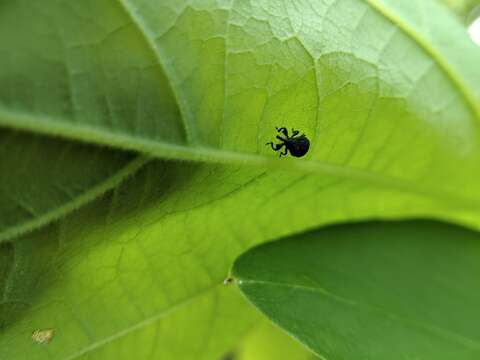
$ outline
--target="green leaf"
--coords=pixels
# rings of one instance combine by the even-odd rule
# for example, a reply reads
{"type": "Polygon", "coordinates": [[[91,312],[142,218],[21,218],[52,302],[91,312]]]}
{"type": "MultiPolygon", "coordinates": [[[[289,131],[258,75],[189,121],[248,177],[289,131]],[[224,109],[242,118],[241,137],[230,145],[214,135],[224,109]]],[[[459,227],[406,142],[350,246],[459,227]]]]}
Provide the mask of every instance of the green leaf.
{"type": "Polygon", "coordinates": [[[326,223],[371,217],[418,216],[425,212],[455,215],[454,209],[433,205],[429,200],[388,191],[377,190],[378,197],[373,197],[371,192],[348,182],[333,181],[320,176],[307,177],[279,172],[267,172],[256,169],[170,162],[153,162],[111,193],[44,229],[14,242],[13,246],[25,246],[25,251],[10,249],[5,258],[23,260],[15,266],[10,265],[5,270],[1,289],[3,298],[2,332],[0,338],[0,358],[31,359],[129,359],[141,350],[145,357],[196,360],[216,360],[233,348],[258,320],[251,307],[229,287],[222,285],[234,259],[253,245],[326,223]],[[41,329],[55,329],[54,339],[48,344],[42,345],[32,341],[32,332],[41,329]],[[36,250],[35,243],[41,244],[46,250],[36,250]]]}
{"type": "Polygon", "coordinates": [[[318,358],[295,340],[288,336],[277,328],[265,321],[248,334],[235,354],[234,359],[237,360],[314,360],[318,358]]]}
{"type": "Polygon", "coordinates": [[[151,44],[145,41],[145,35],[132,23],[129,15],[118,1],[104,0],[70,1],[60,2],[53,0],[27,5],[19,0],[8,0],[2,7],[0,26],[0,82],[5,85],[0,88],[0,123],[17,128],[27,127],[34,132],[46,132],[58,136],[68,129],[72,136],[95,142],[98,133],[108,136],[125,133],[134,134],[145,139],[181,142],[184,137],[183,127],[175,100],[156,53],[151,49],[151,44]]]}
{"type": "MultiPolygon", "coordinates": [[[[393,0],[353,0],[316,2],[280,7],[267,0],[240,2],[109,0],[90,2],[58,3],[52,0],[42,3],[42,11],[13,0],[1,19],[4,28],[19,24],[19,34],[1,40],[10,45],[8,60],[13,56],[22,60],[8,65],[7,81],[11,73],[39,77],[38,83],[47,84],[59,92],[40,110],[49,111],[69,93],[75,100],[45,117],[25,115],[25,103],[11,117],[8,109],[0,119],[0,125],[136,150],[162,157],[264,166],[343,177],[370,184],[401,188],[442,197],[439,193],[461,198],[460,202],[479,205],[480,191],[474,180],[480,175],[478,129],[480,117],[480,73],[475,69],[480,60],[480,53],[455,18],[434,0],[397,1],[393,0]],[[313,142],[306,161],[278,161],[264,144],[275,136],[274,126],[295,127],[306,133],[313,142]],[[171,111],[161,117],[152,116],[175,107],[174,100],[178,102],[182,116],[181,120],[171,111]],[[51,36],[34,36],[33,27],[46,30],[51,36]],[[45,60],[46,54],[61,65],[55,67],[45,60]],[[91,94],[105,102],[91,101],[91,94]],[[454,172],[449,164],[461,164],[454,172]],[[138,86],[142,91],[137,104],[138,86]],[[47,80],[53,73],[55,82],[47,80]],[[46,27],[53,21],[57,27],[46,27]],[[171,85],[174,96],[167,89],[171,85]]],[[[42,98],[41,87],[29,95],[42,98]]],[[[4,102],[11,103],[15,97],[3,94],[4,102]]]]}
{"type": "MultiPolygon", "coordinates": [[[[5,259],[23,259],[15,266],[9,265],[4,272],[2,322],[4,326],[0,338],[0,358],[20,358],[16,351],[21,348],[25,359],[126,358],[138,353],[139,347],[159,357],[190,359],[215,359],[234,347],[237,341],[257,320],[250,307],[229,288],[222,285],[233,260],[252,245],[325,223],[366,216],[391,216],[420,213],[431,207],[429,202],[388,192],[376,199],[357,187],[313,176],[308,178],[286,174],[233,167],[196,165],[186,163],[152,162],[137,175],[103,198],[44,229],[14,242],[5,259]],[[32,341],[31,335],[34,330],[55,328],[55,336],[48,345],[42,346],[32,341]],[[303,204],[301,211],[291,211],[300,198],[303,204]],[[36,242],[47,250],[36,249],[36,242]],[[181,332],[186,338],[177,337],[181,332]]],[[[448,211],[439,207],[440,212],[448,211]]]]}
{"type": "Polygon", "coordinates": [[[323,358],[328,360],[341,359],[476,359],[480,353],[480,339],[478,331],[480,288],[478,281],[480,274],[480,237],[478,233],[458,227],[430,221],[414,221],[395,223],[370,223],[336,226],[299,235],[259,247],[244,254],[236,262],[232,272],[239,287],[249,300],[271,319],[323,358]]]}
{"type": "Polygon", "coordinates": [[[58,140],[53,140],[11,131],[0,131],[0,142],[4,155],[0,159],[0,229],[0,242],[14,238],[58,219],[113,188],[145,164],[146,159],[131,154],[109,150],[104,148],[73,144],[58,140]]]}
{"type": "MultiPolygon", "coordinates": [[[[0,88],[0,124],[13,128],[142,151],[160,156],[288,169],[295,172],[319,173],[373,187],[387,188],[430,197],[456,207],[478,209],[478,188],[473,180],[477,177],[478,149],[477,133],[478,95],[475,91],[480,75],[475,70],[480,56],[458,25],[434,2],[416,1],[399,5],[389,1],[373,2],[348,1],[344,4],[316,4],[314,10],[305,5],[296,9],[264,10],[261,2],[230,7],[198,1],[192,7],[180,2],[103,1],[60,4],[52,0],[26,7],[19,1],[10,0],[0,18],[0,42],[6,45],[0,55],[0,81],[7,86],[0,88]],[[272,154],[263,144],[275,135],[273,129],[280,124],[300,128],[310,136],[313,146],[306,162],[272,160],[270,156],[256,156],[251,153],[272,154]],[[316,24],[312,31],[299,25],[304,16],[316,24]],[[421,21],[411,15],[419,11],[436,14],[421,21]],[[329,17],[344,19],[338,23],[343,32],[333,28],[329,17]],[[184,130],[188,133],[190,144],[184,147],[184,130]],[[289,19],[290,25],[285,27],[282,18],[289,19]],[[453,171],[449,164],[462,164],[453,171]],[[183,120],[178,112],[177,103],[181,106],[183,120]],[[400,60],[407,54],[409,62],[400,60]]],[[[2,158],[1,170],[12,174],[2,187],[7,194],[1,201],[0,239],[8,239],[56,219],[115,185],[139,167],[143,160],[132,163],[122,155],[91,148],[78,148],[62,143],[5,134],[2,144],[14,139],[5,150],[15,156],[2,158]],[[39,169],[28,165],[31,175],[15,174],[14,164],[37,164],[39,169]],[[62,164],[61,171],[44,172],[51,162],[62,164]],[[100,159],[88,152],[102,153],[100,159]]]]}
{"type": "Polygon", "coordinates": [[[102,359],[115,358],[217,359],[259,320],[232,288],[221,286],[233,259],[253,245],[327,223],[373,217],[392,218],[429,215],[479,226],[477,113],[478,55],[459,24],[443,9],[429,0],[400,5],[389,2],[341,1],[301,3],[299,8],[279,8],[277,2],[137,1],[47,1],[26,6],[20,1],[9,0],[0,11],[0,43],[9,45],[1,52],[0,63],[12,56],[19,61],[0,67],[1,80],[18,84],[24,72],[31,86],[12,85],[16,92],[28,91],[26,96],[13,96],[0,88],[0,124],[7,127],[138,151],[157,156],[225,163],[229,166],[172,162],[152,162],[128,182],[86,207],[2,249],[2,259],[21,258],[22,262],[7,261],[0,269],[3,300],[0,358],[31,359],[102,359]],[[277,159],[263,144],[274,137],[276,124],[299,128],[311,138],[313,147],[304,160],[277,159]],[[31,338],[33,330],[55,329],[52,341],[40,345],[31,338]],[[79,97],[80,110],[67,106],[62,99],[70,90],[79,97]],[[419,20],[414,16],[420,8],[432,15],[419,20]],[[36,256],[36,241],[46,248],[36,256]],[[59,64],[74,75],[66,78],[59,64]],[[20,34],[5,32],[18,25],[20,34]],[[65,46],[57,49],[57,39],[65,40],[65,46]],[[53,91],[48,97],[42,90],[42,85],[53,91]],[[31,244],[22,256],[21,244],[31,244]]]}
{"type": "MultiPolygon", "coordinates": [[[[237,341],[257,320],[255,312],[238,294],[236,288],[223,286],[229,264],[242,246],[218,224],[218,229],[225,233],[225,244],[217,244],[216,237],[198,231],[208,213],[203,208],[201,193],[197,198],[199,209],[187,211],[193,205],[191,197],[188,202],[181,201],[188,186],[178,180],[172,184],[171,178],[188,180],[187,174],[192,170],[190,166],[160,163],[150,165],[115,191],[47,228],[5,246],[0,253],[9,261],[0,267],[2,293],[0,351],[0,359],[130,359],[135,356],[139,358],[194,359],[216,359],[235,346],[237,341]],[[32,339],[32,332],[44,329],[54,329],[54,336],[48,344],[40,344],[32,339]]],[[[208,172],[199,175],[199,191],[208,172]]],[[[220,192],[227,190],[217,186],[220,192]]]]}
{"type": "MultiPolygon", "coordinates": [[[[154,54],[137,29],[128,23],[128,16],[112,1],[60,2],[49,0],[42,3],[25,5],[21,0],[9,0],[2,3],[0,13],[0,123],[21,130],[21,124],[28,123],[33,133],[42,133],[46,127],[49,134],[57,137],[65,135],[54,124],[72,124],[71,130],[91,143],[99,130],[111,134],[127,130],[146,137],[174,140],[183,138],[183,131],[177,105],[167,80],[154,54]]],[[[138,170],[147,160],[133,154],[39,137],[13,131],[1,130],[0,145],[4,154],[0,159],[0,241],[7,240],[55,220],[118,185],[124,178],[138,170]]]]}

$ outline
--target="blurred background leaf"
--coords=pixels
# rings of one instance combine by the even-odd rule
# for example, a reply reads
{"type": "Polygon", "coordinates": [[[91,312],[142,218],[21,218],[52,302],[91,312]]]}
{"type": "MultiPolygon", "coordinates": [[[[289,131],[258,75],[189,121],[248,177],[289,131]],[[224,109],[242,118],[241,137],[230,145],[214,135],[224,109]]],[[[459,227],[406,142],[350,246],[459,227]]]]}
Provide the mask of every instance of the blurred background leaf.
{"type": "MultiPolygon", "coordinates": [[[[471,23],[473,19],[474,13],[472,13],[476,8],[480,6],[480,0],[441,0],[454,11],[459,15],[459,16],[467,25],[471,23]]],[[[478,17],[480,14],[477,14],[478,17]]]]}

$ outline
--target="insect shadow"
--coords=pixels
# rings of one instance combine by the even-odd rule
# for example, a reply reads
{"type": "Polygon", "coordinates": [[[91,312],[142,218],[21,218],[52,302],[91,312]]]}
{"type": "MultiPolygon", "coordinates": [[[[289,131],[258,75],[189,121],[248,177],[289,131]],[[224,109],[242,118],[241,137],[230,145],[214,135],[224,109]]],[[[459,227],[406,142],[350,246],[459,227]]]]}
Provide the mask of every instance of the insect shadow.
{"type": "Polygon", "coordinates": [[[282,142],[278,144],[271,142],[266,143],[266,145],[270,145],[272,149],[276,152],[280,152],[280,157],[286,156],[288,152],[295,157],[303,157],[308,151],[310,146],[310,142],[305,134],[298,135],[300,131],[292,129],[292,134],[293,135],[289,136],[288,131],[284,126],[280,128],[276,127],[277,132],[282,134],[275,137],[282,142]],[[283,148],[282,152],[279,151],[283,148]]]}

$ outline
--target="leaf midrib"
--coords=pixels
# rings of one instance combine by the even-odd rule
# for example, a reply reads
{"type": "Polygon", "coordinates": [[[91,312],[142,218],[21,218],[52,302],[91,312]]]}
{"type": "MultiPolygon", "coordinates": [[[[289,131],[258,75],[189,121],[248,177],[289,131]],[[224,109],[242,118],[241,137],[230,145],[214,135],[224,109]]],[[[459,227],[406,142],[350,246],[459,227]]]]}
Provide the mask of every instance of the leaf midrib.
{"type": "Polygon", "coordinates": [[[291,159],[280,159],[253,154],[235,152],[199,146],[184,146],[176,144],[138,138],[124,134],[114,133],[85,124],[72,126],[68,123],[45,116],[41,121],[26,114],[5,110],[0,105],[0,123],[6,124],[19,130],[34,131],[41,134],[60,137],[81,142],[97,144],[128,150],[138,151],[152,158],[165,158],[173,160],[182,160],[230,165],[244,165],[275,170],[281,170],[304,174],[323,174],[357,181],[364,184],[373,185],[389,190],[395,190],[442,201],[447,204],[456,206],[462,209],[469,209],[478,210],[480,206],[480,201],[442,190],[424,186],[412,181],[387,176],[379,173],[375,173],[361,169],[327,163],[319,161],[306,161],[291,159]]]}

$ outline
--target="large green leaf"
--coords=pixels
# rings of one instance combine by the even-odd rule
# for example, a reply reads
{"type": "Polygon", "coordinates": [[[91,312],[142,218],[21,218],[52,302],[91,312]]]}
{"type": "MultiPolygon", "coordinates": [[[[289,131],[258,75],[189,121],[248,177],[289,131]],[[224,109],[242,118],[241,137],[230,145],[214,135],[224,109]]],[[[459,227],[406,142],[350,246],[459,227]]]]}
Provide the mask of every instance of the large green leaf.
{"type": "MultiPolygon", "coordinates": [[[[273,1],[229,2],[191,1],[44,1],[39,5],[7,0],[0,14],[2,31],[20,23],[20,38],[32,19],[56,35],[67,35],[65,53],[74,66],[86,66],[87,85],[79,75],[65,80],[80,94],[86,111],[58,112],[61,97],[52,96],[51,106],[34,110],[25,99],[13,107],[9,97],[2,94],[4,112],[0,114],[0,125],[140,151],[158,156],[229,163],[229,166],[153,162],[121,188],[48,227],[4,247],[2,255],[6,260],[28,248],[16,267],[12,259],[2,268],[4,328],[0,337],[0,357],[24,359],[103,359],[114,358],[219,359],[257,319],[231,288],[221,286],[233,259],[252,245],[331,222],[374,217],[394,218],[427,215],[465,222],[479,227],[477,175],[478,146],[476,85],[479,74],[474,70],[480,55],[467,38],[462,27],[432,1],[417,1],[401,4],[353,1],[303,2],[296,8],[281,8],[273,1]],[[274,125],[300,128],[311,138],[313,146],[305,161],[275,160],[264,144],[274,136],[274,125]],[[150,67],[137,83],[126,75],[103,79],[104,67],[107,75],[130,73],[123,67],[141,68],[142,60],[150,67]],[[32,330],[55,328],[54,338],[47,346],[32,342],[32,330]],[[154,107],[137,118],[132,115],[136,97],[154,107]],[[113,113],[105,116],[100,99],[111,99],[113,113]],[[410,7],[427,10],[432,16],[416,19],[410,7]],[[36,240],[46,249],[33,259],[36,240]],[[176,96],[158,105],[170,93],[169,84],[176,96]],[[183,120],[179,120],[175,100],[180,104],[183,120]],[[88,94],[96,94],[93,103],[88,100],[88,94]],[[189,142],[183,141],[182,126],[189,142]],[[126,101],[119,93],[127,92],[126,101]]],[[[64,89],[54,82],[62,76],[45,76],[34,67],[43,41],[40,30],[28,32],[38,41],[11,41],[21,62],[11,64],[51,89],[64,89]]]]}
{"type": "MultiPolygon", "coordinates": [[[[478,107],[474,87],[479,75],[474,71],[479,56],[464,35],[463,30],[433,3],[389,4],[348,1],[344,3],[318,4],[312,9],[305,4],[296,10],[282,9],[267,11],[269,2],[234,3],[232,8],[199,1],[192,4],[164,2],[104,1],[74,3],[49,1],[24,7],[21,1],[9,0],[3,4],[0,21],[0,41],[4,45],[0,63],[0,124],[15,128],[143,151],[163,156],[286,168],[299,172],[317,172],[363,183],[427,195],[457,206],[477,207],[474,179],[477,175],[477,130],[472,115],[478,107]],[[307,162],[273,161],[246,153],[270,151],[263,146],[278,123],[299,127],[310,135],[314,145],[307,162]],[[409,6],[430,10],[437,15],[418,22],[409,6]],[[306,15],[315,27],[294,29],[300,18],[306,15]],[[344,32],[332,31],[330,18],[345,18],[339,23],[344,32]],[[182,127],[186,128],[192,145],[183,147],[182,127]],[[375,35],[391,34],[381,41],[371,36],[369,29],[375,29],[375,35]],[[184,124],[178,115],[176,101],[182,106],[184,124]],[[408,142],[396,132],[413,134],[408,142]],[[282,16],[287,16],[292,26],[283,26],[282,16]],[[448,164],[462,163],[453,173],[448,164]],[[407,52],[409,63],[400,60],[407,52]],[[429,91],[433,83],[437,92],[429,91]]],[[[2,173],[10,173],[3,185],[1,239],[7,239],[57,218],[103,192],[137,169],[142,160],[129,164],[128,156],[46,140],[33,139],[8,132],[1,138],[8,156],[2,157],[2,173]],[[61,170],[43,171],[52,163],[62,164],[61,170]],[[28,167],[31,175],[27,176],[14,163],[28,167]]]]}
{"type": "Polygon", "coordinates": [[[438,359],[477,359],[480,354],[480,335],[478,331],[480,292],[480,241],[478,233],[454,226],[433,222],[416,222],[398,223],[371,223],[333,227],[304,234],[262,246],[248,252],[237,260],[233,270],[238,285],[248,299],[278,324],[323,358],[328,360],[341,359],[438,359]]]}
{"type": "Polygon", "coordinates": [[[424,213],[455,214],[453,209],[432,206],[429,200],[388,191],[377,191],[378,197],[371,197],[371,192],[347,182],[334,182],[319,176],[304,177],[245,168],[153,162],[115,191],[53,225],[14,243],[5,257],[22,261],[5,269],[2,286],[4,326],[0,338],[0,358],[30,359],[129,359],[141,350],[146,358],[198,359],[215,360],[235,346],[237,340],[257,322],[255,314],[230,287],[222,285],[233,260],[252,245],[326,223],[374,216],[379,217],[418,216],[424,213]],[[47,345],[36,344],[31,337],[32,330],[55,328],[55,338],[47,345]],[[36,241],[47,250],[35,250],[36,241]]]}
{"type": "MultiPolygon", "coordinates": [[[[463,27],[435,0],[402,1],[378,0],[306,1],[282,7],[268,0],[223,2],[174,0],[141,0],[66,2],[49,1],[27,7],[17,0],[9,0],[2,14],[2,26],[6,29],[16,24],[21,30],[4,40],[15,49],[19,61],[8,65],[8,74],[42,73],[41,80],[53,73],[60,83],[38,82],[60,90],[39,111],[55,110],[48,117],[24,115],[24,104],[11,117],[6,110],[0,122],[6,126],[143,151],[157,156],[285,167],[297,171],[317,172],[424,192],[452,193],[466,200],[480,198],[480,191],[473,179],[479,176],[480,147],[478,137],[480,106],[479,74],[480,51],[468,38],[463,27]],[[294,127],[306,132],[313,144],[306,161],[273,161],[271,150],[263,145],[274,136],[274,126],[294,127]],[[162,86],[154,86],[169,80],[182,113],[183,123],[174,116],[152,117],[155,112],[161,112],[162,86]],[[44,59],[46,38],[54,59],[65,65],[61,70],[44,59]],[[127,94],[140,86],[145,94],[138,104],[127,94]],[[64,97],[66,92],[74,98],[59,110],[55,107],[64,97]],[[90,93],[103,95],[104,103],[91,102],[90,93]],[[33,27],[46,30],[50,36],[36,36],[33,27]],[[189,145],[183,145],[182,126],[186,132],[189,145]],[[462,164],[453,171],[449,164],[462,164]],[[94,76],[85,80],[84,73],[94,76]]],[[[33,87],[35,97],[43,95],[42,87],[33,87]]],[[[6,104],[13,103],[15,96],[4,95],[6,104]]]]}

